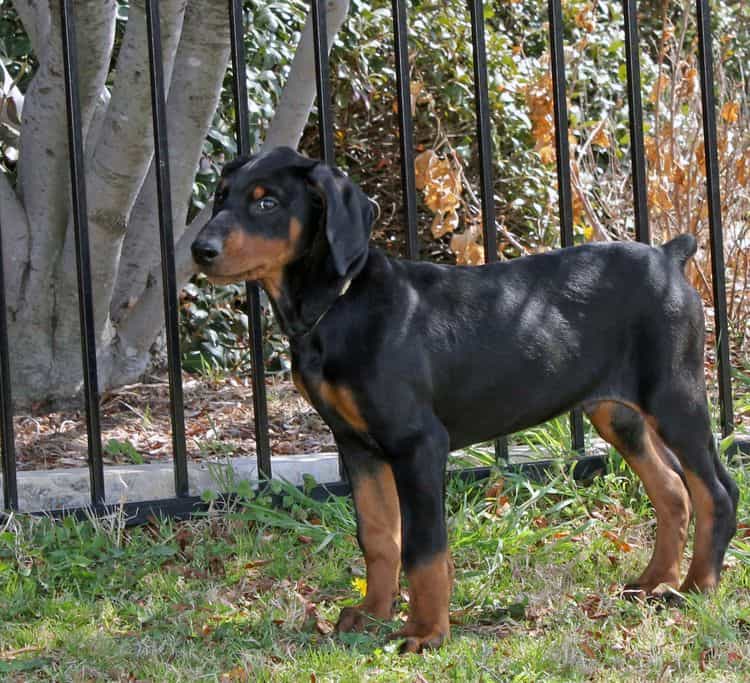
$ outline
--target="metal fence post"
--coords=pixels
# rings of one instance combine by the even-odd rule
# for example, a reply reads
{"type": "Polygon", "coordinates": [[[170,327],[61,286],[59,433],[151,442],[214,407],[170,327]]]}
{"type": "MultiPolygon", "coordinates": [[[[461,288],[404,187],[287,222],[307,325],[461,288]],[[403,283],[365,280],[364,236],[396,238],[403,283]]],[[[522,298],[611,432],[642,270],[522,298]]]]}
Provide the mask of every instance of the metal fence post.
{"type": "MultiPolygon", "coordinates": [[[[563,20],[560,0],[548,0],[550,46],[553,87],[556,152],[561,242],[562,247],[573,246],[573,217],[568,128],[563,37],[563,20]]],[[[584,434],[582,414],[579,408],[570,413],[570,424],[572,448],[580,453],[584,452],[584,434]]]]}
{"type": "MultiPolygon", "coordinates": [[[[268,432],[268,414],[266,394],[260,295],[260,288],[257,282],[246,282],[246,305],[248,317],[250,336],[252,368],[252,380],[256,451],[259,478],[270,479],[272,475],[271,454],[268,432]]],[[[250,154],[248,101],[246,79],[246,60],[244,46],[243,13],[241,0],[229,0],[229,16],[231,32],[231,54],[233,73],[232,84],[236,115],[236,135],[238,155],[243,156],[250,154]]]]}
{"type": "Polygon", "coordinates": [[[161,252],[162,282],[168,357],[168,370],[170,393],[170,413],[172,429],[173,462],[176,496],[181,497],[188,496],[189,487],[185,435],[184,409],[178,324],[179,308],[174,258],[174,242],[165,96],[158,0],[146,0],[146,11],[154,143],[161,252]]]}
{"type": "Polygon", "coordinates": [[[91,496],[93,505],[102,505],[105,501],[98,386],[95,329],[88,234],[87,207],[78,78],[77,53],[74,18],[70,0],[60,0],[64,80],[68,130],[72,206],[75,239],[83,373],[91,496]]]}

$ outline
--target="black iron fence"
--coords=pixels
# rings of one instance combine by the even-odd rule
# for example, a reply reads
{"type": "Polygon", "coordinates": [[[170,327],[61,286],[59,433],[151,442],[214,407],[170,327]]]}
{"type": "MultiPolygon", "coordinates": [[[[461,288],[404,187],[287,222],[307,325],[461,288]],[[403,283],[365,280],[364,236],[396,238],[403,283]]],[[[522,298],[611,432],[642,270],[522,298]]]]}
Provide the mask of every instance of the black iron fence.
{"type": "MultiPolygon", "coordinates": [[[[178,330],[178,296],[175,270],[164,84],[158,0],[146,0],[147,27],[165,314],[175,494],[173,498],[128,503],[123,507],[134,522],[153,514],[186,515],[202,507],[202,499],[189,495],[185,427],[178,330]]],[[[113,509],[105,498],[93,310],[82,133],[77,78],[77,48],[71,0],[60,0],[61,22],[72,201],[76,248],[91,507],[101,513],[113,509]]],[[[716,129],[709,0],[696,0],[710,237],[721,433],[726,436],[733,430],[732,399],[716,129]]],[[[474,85],[485,261],[497,259],[493,182],[493,155],[491,138],[483,0],[468,0],[472,29],[474,85]]],[[[407,257],[417,259],[418,251],[414,142],[409,75],[407,1],[392,0],[393,38],[396,65],[402,184],[407,257]]],[[[644,148],[636,0],[623,0],[633,197],[636,237],[640,242],[650,242],[644,148]]],[[[561,0],[548,0],[561,245],[573,245],[573,216],[561,0]]],[[[251,338],[252,380],[258,472],[261,480],[273,477],[268,425],[262,345],[260,294],[257,283],[247,282],[247,304],[251,338]]],[[[2,431],[3,502],[5,510],[16,510],[18,502],[5,294],[0,285],[0,427],[2,431]]],[[[321,154],[327,163],[335,163],[327,45],[325,0],[311,0],[317,91],[317,106],[321,154]]],[[[248,105],[242,18],[242,0],[228,0],[227,18],[231,26],[231,54],[238,154],[250,153],[248,105]]],[[[584,431],[580,410],[571,414],[571,448],[584,455],[584,431]]],[[[345,481],[325,483],[316,493],[345,492],[345,481]]],[[[501,438],[496,444],[496,457],[508,459],[507,441],[501,438]]],[[[468,478],[483,476],[488,470],[477,468],[461,471],[468,478]]],[[[4,283],[2,249],[0,242],[0,283],[4,283]]]]}

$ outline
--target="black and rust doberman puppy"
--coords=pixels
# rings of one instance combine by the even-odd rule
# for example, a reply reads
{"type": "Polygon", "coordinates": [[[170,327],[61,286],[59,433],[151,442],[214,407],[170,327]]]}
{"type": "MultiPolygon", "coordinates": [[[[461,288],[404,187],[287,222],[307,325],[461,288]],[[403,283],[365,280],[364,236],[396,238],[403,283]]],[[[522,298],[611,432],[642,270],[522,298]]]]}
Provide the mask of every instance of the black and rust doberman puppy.
{"type": "Polygon", "coordinates": [[[737,487],[718,459],[709,420],[703,367],[704,325],[700,298],[684,277],[683,268],[697,247],[693,236],[681,235],[658,249],[635,243],[591,244],[479,267],[447,266],[393,259],[368,245],[373,213],[366,195],[341,172],[282,147],[263,156],[233,162],[225,168],[215,196],[213,216],[191,246],[197,266],[214,281],[258,280],[267,292],[282,327],[290,340],[295,384],[332,428],[352,486],[358,521],[358,536],[367,566],[367,594],[360,606],[344,608],[337,623],[340,631],[362,629],[369,615],[391,619],[402,560],[410,586],[409,618],[400,632],[406,652],[437,646],[449,635],[449,605],[453,572],[447,544],[444,510],[444,481],[449,451],[532,426],[580,405],[603,438],[613,445],[641,478],[655,509],[657,526],[654,556],[634,585],[648,595],[663,583],[681,590],[707,590],[716,585],[736,523],[737,487]],[[693,502],[696,524],[694,554],[686,577],[680,585],[679,573],[693,502]]]}

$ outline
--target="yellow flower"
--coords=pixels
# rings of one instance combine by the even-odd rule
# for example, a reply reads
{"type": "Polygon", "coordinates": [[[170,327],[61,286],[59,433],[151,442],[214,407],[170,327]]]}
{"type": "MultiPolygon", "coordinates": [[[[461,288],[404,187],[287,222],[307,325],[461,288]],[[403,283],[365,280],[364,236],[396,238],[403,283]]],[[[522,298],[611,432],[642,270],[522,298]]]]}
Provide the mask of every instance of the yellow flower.
{"type": "Polygon", "coordinates": [[[365,597],[367,590],[367,583],[366,579],[358,577],[352,578],[352,587],[359,593],[361,597],[365,597]]]}

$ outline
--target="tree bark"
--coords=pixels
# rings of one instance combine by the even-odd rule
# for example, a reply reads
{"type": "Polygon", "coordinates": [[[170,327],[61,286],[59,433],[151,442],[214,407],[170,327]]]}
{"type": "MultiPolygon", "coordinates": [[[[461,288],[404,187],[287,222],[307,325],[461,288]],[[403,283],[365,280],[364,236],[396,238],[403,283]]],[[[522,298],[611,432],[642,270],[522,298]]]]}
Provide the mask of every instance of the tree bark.
{"type": "MultiPolygon", "coordinates": [[[[109,349],[115,333],[109,317],[109,306],[121,253],[125,227],[153,156],[153,139],[150,104],[150,80],[148,74],[148,52],[144,2],[131,2],[126,32],[118,59],[112,98],[87,165],[88,231],[91,253],[91,273],[94,290],[93,303],[99,365],[99,382],[102,387],[108,386],[111,367],[109,349]]],[[[78,303],[73,293],[77,288],[74,232],[70,223],[63,254],[53,279],[62,295],[56,298],[53,316],[57,323],[53,345],[54,365],[52,378],[53,386],[70,387],[80,373],[80,324],[78,318],[78,303]]],[[[160,0],[160,15],[165,83],[170,78],[181,30],[187,0],[160,0]]]]}
{"type": "MultiPolygon", "coordinates": [[[[170,149],[179,150],[179,154],[169,156],[174,237],[177,241],[186,229],[186,220],[189,203],[184,199],[190,196],[196,169],[200,160],[205,136],[217,107],[230,50],[230,35],[226,0],[188,5],[167,101],[168,138],[170,149]]],[[[119,267],[118,279],[111,303],[111,316],[116,321],[128,314],[128,308],[141,297],[146,288],[153,285],[152,272],[159,272],[160,248],[155,175],[153,163],[141,189],[128,226],[119,267]]]]}
{"type": "MultiPolygon", "coordinates": [[[[12,375],[18,379],[14,393],[20,397],[43,394],[49,391],[57,363],[54,355],[60,319],[55,316],[55,302],[66,295],[53,276],[62,252],[69,215],[69,197],[68,148],[61,49],[59,0],[50,3],[48,34],[38,55],[40,66],[31,83],[24,104],[18,171],[19,193],[26,213],[28,232],[26,261],[19,279],[18,299],[10,304],[17,312],[9,321],[10,334],[24,352],[13,357],[12,375]]],[[[74,5],[79,67],[78,79],[83,130],[86,134],[99,100],[99,93],[104,86],[114,37],[115,0],[106,0],[98,3],[78,2],[74,5]]],[[[74,291],[67,291],[67,299],[75,295],[74,291]]]]}
{"type": "Polygon", "coordinates": [[[23,24],[32,46],[33,52],[39,56],[49,33],[50,27],[50,20],[49,3],[42,0],[13,0],[13,5],[16,12],[23,24]]]}
{"type": "MultiPolygon", "coordinates": [[[[112,346],[110,363],[112,368],[110,379],[112,386],[128,384],[138,380],[156,360],[157,356],[152,356],[151,351],[158,336],[161,332],[161,327],[155,329],[154,320],[163,320],[163,299],[161,275],[155,268],[149,277],[154,284],[146,289],[141,297],[122,319],[117,329],[117,337],[112,346]]],[[[178,288],[182,288],[194,273],[194,266],[190,249],[192,242],[210,216],[211,210],[207,207],[192,221],[175,246],[175,269],[178,288]]]]}
{"type": "Polygon", "coordinates": [[[26,215],[22,205],[7,177],[4,173],[0,173],[0,236],[2,243],[6,301],[10,321],[16,317],[16,307],[19,297],[22,274],[26,266],[28,258],[28,225],[26,215]]]}
{"type": "MultiPolygon", "coordinates": [[[[150,89],[145,11],[141,2],[131,2],[128,23],[118,62],[112,98],[86,168],[89,237],[92,253],[97,256],[91,261],[92,281],[96,283],[97,295],[93,305],[98,337],[103,334],[109,321],[109,305],[117,271],[126,227],[153,156],[153,137],[150,103],[150,89]]],[[[165,82],[169,82],[181,32],[186,0],[160,0],[160,15],[165,82]]],[[[73,230],[69,229],[59,276],[65,290],[75,288],[75,255],[73,230]]],[[[70,307],[63,304],[58,315],[61,321],[69,320],[70,307]]],[[[67,326],[63,322],[63,345],[68,346],[67,326]]]]}

